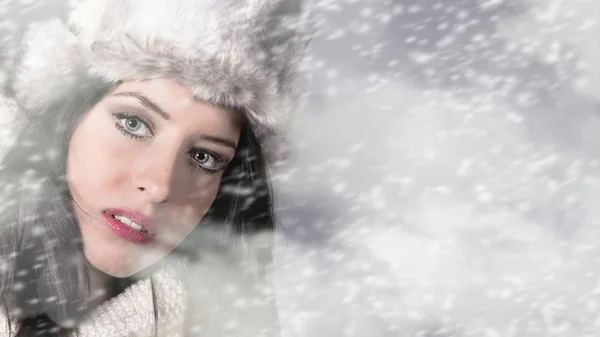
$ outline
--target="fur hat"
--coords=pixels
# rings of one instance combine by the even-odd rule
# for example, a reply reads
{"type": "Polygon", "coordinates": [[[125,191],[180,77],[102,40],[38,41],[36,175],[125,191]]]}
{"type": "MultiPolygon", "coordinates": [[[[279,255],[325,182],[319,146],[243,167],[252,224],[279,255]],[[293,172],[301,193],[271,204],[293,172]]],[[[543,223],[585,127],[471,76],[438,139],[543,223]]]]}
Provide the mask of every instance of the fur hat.
{"type": "Polygon", "coordinates": [[[12,91],[22,108],[31,109],[56,101],[80,84],[81,74],[96,76],[112,83],[122,80],[146,79],[170,76],[191,90],[196,98],[218,105],[242,110],[260,141],[270,163],[278,158],[283,132],[305,99],[308,80],[309,46],[314,30],[314,26],[302,0],[84,0],[72,11],[67,26],[58,19],[40,24],[25,35],[23,50],[11,80],[12,91]]]}

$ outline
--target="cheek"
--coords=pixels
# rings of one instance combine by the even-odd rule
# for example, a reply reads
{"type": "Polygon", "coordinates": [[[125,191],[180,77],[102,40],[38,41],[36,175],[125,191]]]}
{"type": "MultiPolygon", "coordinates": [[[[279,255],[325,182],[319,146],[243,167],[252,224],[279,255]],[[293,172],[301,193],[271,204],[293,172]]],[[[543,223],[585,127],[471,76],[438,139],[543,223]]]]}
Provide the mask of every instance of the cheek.
{"type": "Polygon", "coordinates": [[[78,202],[87,204],[93,201],[87,199],[92,195],[89,191],[93,190],[98,187],[97,179],[90,179],[90,177],[97,177],[95,170],[95,166],[91,164],[90,154],[95,152],[94,145],[93,136],[86,132],[86,124],[84,119],[81,124],[77,126],[71,138],[69,145],[67,159],[67,179],[70,191],[73,196],[78,202]]]}
{"type": "Polygon", "coordinates": [[[113,146],[114,140],[110,139],[110,131],[105,127],[106,121],[99,119],[96,115],[85,117],[74,131],[70,141],[67,159],[67,177],[72,194],[77,194],[86,199],[90,198],[94,199],[101,195],[106,195],[106,191],[110,191],[119,184],[120,174],[127,166],[125,161],[126,157],[117,146],[113,146]]]}

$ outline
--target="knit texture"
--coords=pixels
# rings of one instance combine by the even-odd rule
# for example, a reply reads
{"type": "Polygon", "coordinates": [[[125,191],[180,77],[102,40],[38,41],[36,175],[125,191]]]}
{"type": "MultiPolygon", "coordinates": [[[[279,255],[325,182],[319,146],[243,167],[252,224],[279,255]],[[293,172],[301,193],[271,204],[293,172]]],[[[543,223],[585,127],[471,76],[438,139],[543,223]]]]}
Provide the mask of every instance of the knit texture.
{"type": "MultiPolygon", "coordinates": [[[[130,286],[122,293],[104,303],[79,325],[80,337],[149,337],[154,336],[155,323],[151,281],[149,277],[130,286]]],[[[167,267],[162,269],[153,275],[155,291],[157,296],[158,322],[158,337],[178,337],[183,335],[186,297],[186,292],[182,282],[174,270],[167,267]]],[[[9,336],[8,324],[5,316],[0,315],[0,336],[9,336]]],[[[18,328],[14,323],[12,327],[14,332],[18,328]]]]}

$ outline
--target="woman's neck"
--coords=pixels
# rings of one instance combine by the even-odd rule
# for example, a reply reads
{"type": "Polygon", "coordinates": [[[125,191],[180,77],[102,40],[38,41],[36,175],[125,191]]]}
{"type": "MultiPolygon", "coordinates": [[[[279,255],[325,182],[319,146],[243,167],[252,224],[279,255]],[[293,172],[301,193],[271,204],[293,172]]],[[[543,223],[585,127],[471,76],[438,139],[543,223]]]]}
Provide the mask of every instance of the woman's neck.
{"type": "Polygon", "coordinates": [[[98,306],[107,300],[117,295],[120,291],[117,286],[118,280],[111,276],[95,268],[88,263],[88,267],[90,279],[90,292],[91,296],[90,301],[91,307],[93,308],[98,306]]]}

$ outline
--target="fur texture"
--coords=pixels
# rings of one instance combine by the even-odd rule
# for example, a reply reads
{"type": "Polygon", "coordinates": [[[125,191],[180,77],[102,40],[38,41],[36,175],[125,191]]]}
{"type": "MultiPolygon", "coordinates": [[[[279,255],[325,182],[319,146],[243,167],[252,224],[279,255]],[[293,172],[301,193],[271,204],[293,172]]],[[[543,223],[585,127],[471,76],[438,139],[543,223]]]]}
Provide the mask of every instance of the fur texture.
{"type": "Polygon", "coordinates": [[[277,160],[280,140],[286,128],[306,97],[309,57],[308,49],[314,30],[314,26],[302,0],[109,0],[85,0],[72,12],[67,26],[57,19],[34,28],[25,37],[23,50],[12,80],[12,89],[22,108],[31,109],[64,97],[71,87],[80,85],[81,76],[98,76],[112,83],[122,80],[145,79],[170,76],[189,88],[198,99],[227,107],[241,109],[252,125],[270,161],[277,160]]]}

